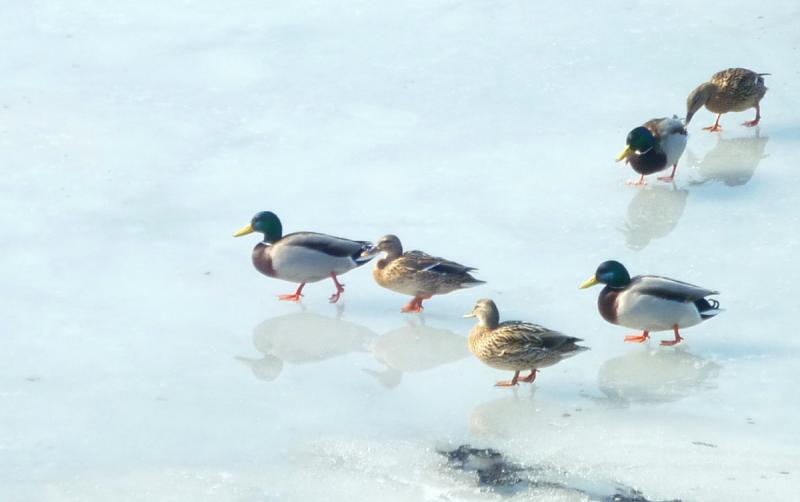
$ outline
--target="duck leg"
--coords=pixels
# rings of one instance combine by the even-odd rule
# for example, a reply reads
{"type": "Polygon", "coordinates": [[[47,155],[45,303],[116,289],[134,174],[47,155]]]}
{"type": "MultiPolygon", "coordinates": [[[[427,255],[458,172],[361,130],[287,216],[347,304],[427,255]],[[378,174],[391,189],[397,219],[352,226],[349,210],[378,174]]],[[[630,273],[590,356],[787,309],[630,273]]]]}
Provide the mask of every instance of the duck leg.
{"type": "Polygon", "coordinates": [[[720,119],[722,114],[718,114],[717,117],[715,124],[712,126],[706,127],[702,129],[711,132],[716,132],[721,131],[721,127],[719,124],[720,119]]]}
{"type": "Polygon", "coordinates": [[[538,371],[537,369],[531,369],[531,373],[527,376],[519,379],[520,382],[532,383],[535,381],[538,371]]]}
{"type": "Polygon", "coordinates": [[[425,298],[421,296],[415,296],[410,302],[401,309],[401,313],[420,313],[424,309],[422,306],[422,302],[425,298]]]}
{"type": "Polygon", "coordinates": [[[760,104],[756,104],[755,109],[756,107],[756,116],[754,120],[750,121],[745,121],[742,125],[749,127],[757,126],[759,122],[761,117],[760,116],[760,104]]]}
{"type": "Polygon", "coordinates": [[[624,341],[629,342],[635,342],[642,343],[649,339],[649,331],[645,330],[642,335],[630,335],[625,337],[624,341]]]}
{"type": "Polygon", "coordinates": [[[670,181],[674,181],[674,178],[677,167],[677,163],[673,165],[673,169],[670,175],[666,176],[658,177],[658,180],[672,182],[670,181]]]}
{"type": "Polygon", "coordinates": [[[336,293],[332,294],[329,299],[329,303],[336,303],[340,299],[341,295],[344,291],[344,285],[338,282],[337,277],[335,273],[331,273],[331,277],[336,287],[336,293]]]}
{"type": "Polygon", "coordinates": [[[294,294],[284,294],[278,296],[279,300],[285,301],[289,301],[298,302],[300,301],[303,295],[301,294],[304,287],[306,283],[301,283],[297,289],[294,294]]]}
{"type": "Polygon", "coordinates": [[[673,346],[681,342],[683,339],[680,335],[678,326],[675,326],[674,329],[675,340],[662,341],[659,343],[663,346],[673,346]]]}
{"type": "Polygon", "coordinates": [[[519,379],[519,375],[520,371],[516,371],[511,381],[500,381],[496,382],[495,386],[500,387],[509,387],[516,386],[519,379]]]}
{"type": "Polygon", "coordinates": [[[646,185],[647,183],[645,180],[645,176],[641,175],[639,180],[637,181],[628,180],[627,183],[629,185],[639,186],[642,185],[646,185]]]}

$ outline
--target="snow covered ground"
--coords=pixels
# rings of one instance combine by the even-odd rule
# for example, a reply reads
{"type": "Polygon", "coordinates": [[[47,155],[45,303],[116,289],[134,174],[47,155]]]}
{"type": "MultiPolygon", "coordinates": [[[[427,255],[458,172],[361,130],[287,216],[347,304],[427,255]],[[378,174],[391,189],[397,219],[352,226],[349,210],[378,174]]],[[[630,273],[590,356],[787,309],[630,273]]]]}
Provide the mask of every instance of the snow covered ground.
{"type": "Polygon", "coordinates": [[[795,499],[800,481],[797,307],[800,240],[800,104],[800,5],[795,1],[645,3],[482,1],[349,2],[105,2],[7,2],[0,23],[2,90],[0,105],[0,216],[3,259],[0,263],[0,499],[10,501],[498,500],[585,500],[592,495],[535,488],[505,495],[478,485],[474,475],[450,469],[438,451],[466,444],[496,449],[519,464],[545,466],[562,478],[635,487],[651,500],[715,501],[795,499]],[[486,286],[430,300],[422,317],[398,313],[406,299],[376,286],[365,268],[343,276],[347,288],[341,308],[327,304],[331,283],[310,284],[302,306],[275,301],[294,286],[260,277],[249,261],[256,238],[232,239],[232,232],[264,208],[278,212],[287,231],[315,230],[364,240],[395,232],[407,245],[477,266],[486,286]],[[597,290],[579,291],[576,286],[609,257],[623,261],[633,273],[657,273],[718,289],[725,314],[685,332],[686,342],[674,349],[622,343],[627,330],[604,323],[595,310],[597,290]],[[624,184],[635,173],[612,162],[630,129],[651,117],[685,113],[685,95],[714,72],[731,65],[770,73],[760,128],[740,127],[753,111],[723,116],[721,135],[700,131],[714,119],[705,109],[694,118],[675,186],[653,182],[642,190],[624,184]],[[473,323],[461,317],[479,297],[494,297],[504,317],[534,321],[584,339],[592,350],[542,372],[536,385],[510,390],[491,386],[506,375],[486,367],[467,353],[465,336],[473,323]]]}

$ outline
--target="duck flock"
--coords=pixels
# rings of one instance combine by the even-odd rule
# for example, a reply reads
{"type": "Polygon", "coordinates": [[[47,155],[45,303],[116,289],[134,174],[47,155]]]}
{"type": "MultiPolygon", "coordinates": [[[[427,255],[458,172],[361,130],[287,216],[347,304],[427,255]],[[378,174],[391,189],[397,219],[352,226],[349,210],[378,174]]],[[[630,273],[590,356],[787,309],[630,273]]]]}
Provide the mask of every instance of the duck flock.
{"type": "MultiPolygon", "coordinates": [[[[415,250],[405,251],[397,235],[384,235],[375,244],[313,232],[295,232],[284,236],[281,221],[274,212],[264,211],[256,214],[249,224],[235,233],[235,238],[256,232],[263,234],[263,240],[253,248],[252,260],[256,269],[266,276],[300,284],[293,293],[280,295],[279,300],[299,302],[306,284],[331,279],[336,289],[329,299],[332,304],[338,302],[345,290],[338,277],[369,262],[380,254],[372,275],[379,286],[413,298],[400,311],[406,313],[423,312],[422,301],[461,289],[478,286],[486,282],[472,276],[475,268],[415,250]]],[[[581,290],[599,284],[605,285],[598,297],[598,312],[609,323],[634,329],[642,333],[624,337],[627,342],[645,342],[652,332],[671,331],[675,339],[661,341],[662,346],[674,346],[683,340],[680,331],[712,318],[720,312],[719,302],[709,297],[719,292],[669,278],[652,275],[631,276],[622,263],[610,260],[600,264],[593,275],[580,285],[581,290]]],[[[755,118],[742,124],[748,127],[756,126],[761,119],[760,102],[767,90],[763,77],[768,74],[741,68],[729,68],[715,74],[688,95],[685,122],[676,117],[652,119],[629,132],[625,148],[616,159],[628,163],[640,178],[627,182],[632,185],[645,185],[647,176],[672,168],[669,175],[657,179],[672,182],[688,139],[687,126],[698,110],[704,106],[717,115],[715,123],[703,130],[717,132],[721,130],[720,119],[723,114],[756,108],[755,118]]],[[[514,372],[511,380],[497,382],[497,386],[514,386],[521,382],[533,383],[540,369],[589,349],[577,343],[584,341],[532,323],[519,321],[501,321],[498,306],[490,299],[480,299],[466,316],[479,320],[470,333],[468,343],[470,351],[490,367],[514,372]],[[528,375],[520,377],[522,371],[530,371],[528,375]]]]}

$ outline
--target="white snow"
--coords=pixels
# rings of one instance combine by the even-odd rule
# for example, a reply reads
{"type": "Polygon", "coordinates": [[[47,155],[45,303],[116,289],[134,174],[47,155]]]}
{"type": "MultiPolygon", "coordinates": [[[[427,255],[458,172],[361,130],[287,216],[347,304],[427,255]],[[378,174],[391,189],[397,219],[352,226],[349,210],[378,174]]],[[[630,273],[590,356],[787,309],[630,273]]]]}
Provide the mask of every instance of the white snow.
{"type": "MultiPolygon", "coordinates": [[[[436,450],[466,444],[496,448],[514,460],[601,482],[621,482],[652,498],[691,501],[792,500],[800,483],[797,304],[800,213],[798,19],[797,1],[672,2],[668,6],[637,2],[344,1],[120,2],[6,2],[0,22],[3,85],[0,97],[0,218],[3,259],[0,265],[0,500],[16,501],[500,500],[500,495],[478,488],[473,475],[448,470],[436,450]],[[274,297],[295,287],[259,275],[249,262],[253,239],[231,237],[257,210],[280,214],[285,231],[314,230],[366,241],[396,233],[406,246],[475,266],[488,285],[429,300],[421,318],[398,313],[407,298],[376,286],[367,267],[346,274],[343,308],[326,304],[334,286],[329,280],[307,286],[303,306],[278,302],[274,297]],[[684,115],[686,94],[714,72],[732,65],[769,73],[759,129],[741,127],[754,113],[724,115],[721,135],[700,130],[715,118],[704,109],[695,116],[675,187],[655,181],[641,189],[624,184],[636,174],[613,161],[630,129],[655,116],[684,115]],[[634,273],[665,275],[721,291],[722,315],[684,332],[686,341],[675,349],[622,343],[629,330],[605,323],[595,309],[597,290],[576,289],[602,260],[619,259],[634,273]],[[491,386],[510,375],[487,368],[464,350],[472,322],[461,318],[481,296],[495,299],[504,319],[530,320],[584,339],[592,350],[541,372],[535,385],[509,390],[491,386]]],[[[567,494],[518,493],[515,499],[572,500],[567,494]]]]}

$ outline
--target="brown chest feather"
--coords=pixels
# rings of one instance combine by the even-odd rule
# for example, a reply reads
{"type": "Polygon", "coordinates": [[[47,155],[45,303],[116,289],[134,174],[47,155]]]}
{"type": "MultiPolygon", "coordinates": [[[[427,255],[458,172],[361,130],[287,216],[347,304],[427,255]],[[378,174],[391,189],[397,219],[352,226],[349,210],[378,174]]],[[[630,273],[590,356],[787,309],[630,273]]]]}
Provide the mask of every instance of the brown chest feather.
{"type": "Polygon", "coordinates": [[[617,311],[616,304],[620,291],[605,287],[601,292],[598,298],[598,309],[602,317],[609,323],[616,324],[617,320],[617,311]]]}
{"type": "Polygon", "coordinates": [[[256,269],[263,274],[270,277],[276,277],[277,275],[272,265],[272,261],[268,251],[268,246],[263,243],[259,243],[254,247],[252,254],[252,262],[256,269]]]}

